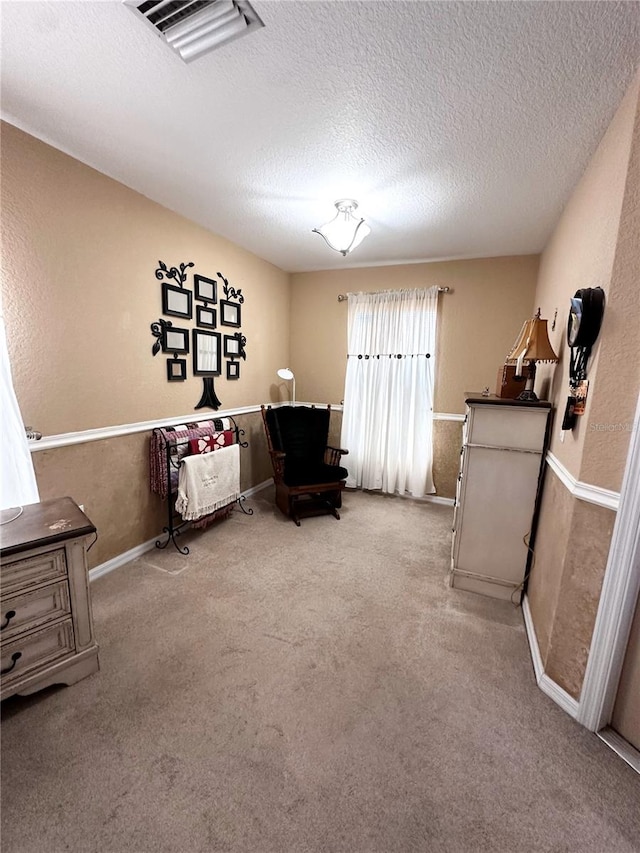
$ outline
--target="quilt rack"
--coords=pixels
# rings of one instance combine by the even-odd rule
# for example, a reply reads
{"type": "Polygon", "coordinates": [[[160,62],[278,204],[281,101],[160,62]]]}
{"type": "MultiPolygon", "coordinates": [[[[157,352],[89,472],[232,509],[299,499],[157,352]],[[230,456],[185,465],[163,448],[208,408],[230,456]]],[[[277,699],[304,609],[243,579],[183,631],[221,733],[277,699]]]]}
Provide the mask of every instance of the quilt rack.
{"type": "Polygon", "coordinates": [[[182,519],[178,522],[179,514],[175,509],[175,500],[177,495],[179,470],[185,457],[189,452],[190,442],[196,439],[206,439],[232,433],[235,440],[231,442],[243,448],[248,447],[248,442],[241,439],[246,433],[238,425],[233,417],[227,416],[225,418],[202,421],[175,426],[157,427],[153,429],[150,445],[150,468],[151,490],[167,501],[168,522],[162,532],[168,534],[164,543],[159,538],[155,543],[156,548],[165,549],[171,540],[179,553],[189,555],[189,546],[180,547],[176,538],[187,525],[196,526],[205,526],[216,519],[228,517],[236,503],[245,515],[253,515],[253,509],[245,507],[246,496],[241,495],[236,499],[197,522],[182,519]]]}

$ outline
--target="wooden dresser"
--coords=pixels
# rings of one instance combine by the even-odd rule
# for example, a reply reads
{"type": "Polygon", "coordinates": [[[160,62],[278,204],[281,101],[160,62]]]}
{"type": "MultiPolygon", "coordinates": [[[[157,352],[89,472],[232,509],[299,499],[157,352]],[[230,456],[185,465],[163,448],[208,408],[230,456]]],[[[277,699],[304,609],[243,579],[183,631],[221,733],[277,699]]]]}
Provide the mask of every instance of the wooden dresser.
{"type": "Polygon", "coordinates": [[[21,515],[13,520],[17,510],[12,509],[1,512],[0,543],[0,625],[1,657],[0,700],[15,694],[27,695],[53,684],[71,684],[99,670],[98,649],[94,636],[86,557],[86,548],[97,529],[71,498],[65,497],[25,506],[21,515]]]}

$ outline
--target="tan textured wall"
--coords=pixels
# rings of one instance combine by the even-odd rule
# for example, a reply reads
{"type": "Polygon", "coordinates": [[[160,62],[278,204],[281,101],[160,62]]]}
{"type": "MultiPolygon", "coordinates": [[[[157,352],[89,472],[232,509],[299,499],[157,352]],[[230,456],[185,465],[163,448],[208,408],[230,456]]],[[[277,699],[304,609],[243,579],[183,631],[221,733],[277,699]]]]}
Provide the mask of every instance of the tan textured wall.
{"type": "Polygon", "coordinates": [[[459,473],[460,455],[462,444],[462,422],[436,420],[434,424],[433,445],[433,476],[437,496],[455,499],[458,473],[459,473]]]}
{"type": "Polygon", "coordinates": [[[85,511],[98,529],[98,540],[88,555],[90,568],[98,565],[158,535],[166,523],[164,507],[159,498],[149,491],[149,433],[140,433],[122,437],[32,453],[41,501],[67,495],[84,506],[85,511]]]}
{"type": "MultiPolygon", "coordinates": [[[[202,379],[190,375],[185,383],[167,383],[165,355],[151,356],[150,323],[162,315],[161,285],[154,274],[159,259],[170,265],[194,260],[196,271],[213,279],[219,270],[244,296],[241,331],[247,336],[247,361],[241,363],[241,379],[228,382],[224,376],[215,379],[216,391],[226,410],[280,398],[275,371],[289,361],[289,275],[7,124],[2,124],[2,281],[3,305],[15,387],[25,422],[47,435],[171,417],[211,417],[212,410],[194,411],[202,390],[202,379]]],[[[68,494],[84,506],[99,530],[99,541],[90,552],[90,565],[95,566],[157,535],[166,521],[157,497],[149,492],[148,432],[34,453],[33,458],[42,499],[68,494]]],[[[241,484],[244,489],[271,477],[260,413],[240,417],[251,446],[241,454],[241,484]]],[[[192,269],[186,284],[192,286],[192,269]]]]}
{"type": "MultiPolygon", "coordinates": [[[[570,200],[542,258],[536,301],[550,318],[558,306],[558,327],[551,341],[563,358],[563,367],[555,374],[552,396],[558,407],[551,449],[575,477],[590,484],[619,491],[631,434],[624,429],[598,429],[597,424],[631,424],[640,385],[640,303],[638,294],[639,256],[640,131],[638,124],[639,79],[638,75],[627,93],[599,147],[570,200]],[[567,351],[564,341],[569,297],[579,287],[602,286],[608,294],[605,318],[589,375],[590,385],[587,410],[574,433],[567,433],[563,444],[559,440],[561,419],[567,392],[567,351]]],[[[528,594],[533,618],[547,674],[574,697],[579,696],[589,651],[615,517],[612,511],[573,499],[551,472],[547,472],[536,544],[536,562],[530,578],[528,594]]]]}
{"type": "Polygon", "coordinates": [[[536,558],[528,593],[541,656],[545,672],[574,698],[579,697],[587,660],[615,518],[614,511],[574,498],[551,470],[547,468],[541,505],[538,534],[535,548],[536,558]]]}
{"type": "Polygon", "coordinates": [[[565,556],[548,652],[545,663],[546,674],[575,698],[579,697],[589,652],[615,518],[614,511],[573,498],[573,507],[567,549],[565,556]]]}
{"type": "Polygon", "coordinates": [[[275,394],[275,371],[289,361],[289,278],[288,274],[9,125],[2,124],[2,287],[5,318],[15,387],[25,421],[46,435],[183,415],[193,412],[202,390],[202,379],[191,376],[190,361],[187,382],[166,382],[166,355],[150,356],[153,339],[149,326],[162,315],[161,285],[154,274],[159,259],[170,265],[194,261],[186,284],[191,287],[193,271],[214,279],[219,270],[244,296],[241,332],[247,336],[247,361],[241,363],[241,379],[235,382],[216,377],[215,387],[224,409],[261,403],[275,394]]]}
{"type": "Polygon", "coordinates": [[[569,545],[574,498],[547,465],[545,472],[538,527],[535,543],[535,562],[532,569],[528,587],[528,598],[543,665],[546,665],[561,582],[565,555],[569,545]]]}
{"type": "Polygon", "coordinates": [[[439,296],[438,339],[435,410],[441,412],[464,413],[464,391],[481,391],[486,385],[494,392],[497,374],[523,323],[531,314],[538,267],[538,256],[521,256],[292,274],[291,280],[291,366],[296,375],[299,400],[339,402],[343,399],[346,364],[347,302],[337,302],[338,293],[420,288],[435,285],[452,287],[452,292],[439,296]]]}
{"type": "MultiPolygon", "coordinates": [[[[633,420],[634,388],[640,388],[640,352],[640,245],[640,102],[636,117],[627,186],[624,201],[613,275],[615,286],[612,294],[616,315],[624,325],[619,336],[611,336],[611,347],[602,347],[601,359],[606,358],[621,371],[619,377],[608,375],[591,416],[606,419],[611,423],[611,413],[615,411],[618,420],[613,423],[622,430],[589,432],[585,444],[585,459],[582,471],[583,478],[603,479],[602,464],[608,460],[612,461],[616,470],[620,470],[620,461],[626,456],[630,437],[627,431],[633,420]],[[620,395],[621,384],[627,393],[620,395]]],[[[629,639],[613,715],[612,726],[640,751],[640,599],[636,605],[636,612],[629,639]]]]}
{"type": "MultiPolygon", "coordinates": [[[[541,257],[538,283],[535,295],[535,307],[541,307],[542,316],[552,320],[557,309],[556,328],[553,332],[549,321],[550,340],[561,361],[557,366],[540,365],[538,369],[536,388],[547,399],[551,399],[558,411],[551,442],[551,451],[574,476],[580,480],[585,438],[593,421],[593,390],[597,385],[599,392],[608,381],[599,379],[600,351],[610,349],[607,338],[621,341],[620,324],[626,325],[622,313],[625,304],[632,298],[630,294],[617,306],[611,291],[611,284],[630,154],[634,120],[638,98],[638,82],[637,78],[626,95],[582,178],[576,187],[541,257]],[[568,391],[569,350],[566,343],[566,332],[570,298],[578,289],[598,286],[605,290],[609,302],[600,338],[594,349],[589,365],[590,390],[585,415],[581,417],[573,431],[565,433],[564,442],[560,441],[560,428],[568,391]],[[551,377],[551,397],[548,392],[551,377]]],[[[615,471],[605,477],[610,482],[616,478],[617,485],[606,487],[619,489],[622,469],[617,457],[615,471]]],[[[638,368],[620,363],[625,377],[638,368]]],[[[607,468],[612,460],[608,458],[601,468],[607,468]]],[[[636,397],[632,395],[631,405],[633,411],[636,397]]],[[[625,385],[621,382],[618,387],[621,392],[625,385]]],[[[589,481],[596,485],[605,485],[596,481],[589,481]]],[[[604,353],[609,360],[612,353],[604,353]]]]}
{"type": "Polygon", "coordinates": [[[583,481],[614,490],[620,490],[628,452],[630,437],[640,386],[640,102],[636,88],[636,113],[632,144],[610,287],[600,345],[598,375],[586,431],[580,477],[583,481]]]}

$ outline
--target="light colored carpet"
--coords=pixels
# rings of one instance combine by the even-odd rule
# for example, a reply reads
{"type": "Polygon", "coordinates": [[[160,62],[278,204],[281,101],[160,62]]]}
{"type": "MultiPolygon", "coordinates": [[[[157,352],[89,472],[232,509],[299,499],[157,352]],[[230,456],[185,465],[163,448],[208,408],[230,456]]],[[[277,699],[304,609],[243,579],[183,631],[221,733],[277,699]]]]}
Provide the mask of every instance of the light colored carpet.
{"type": "Polygon", "coordinates": [[[162,851],[228,851],[232,853],[404,853],[410,851],[555,851],[623,853],[640,850],[640,778],[600,741],[566,716],[535,685],[520,611],[505,603],[447,588],[452,511],[447,507],[361,493],[346,494],[341,522],[326,516],[304,520],[300,529],[277,513],[264,491],[251,518],[237,512],[213,529],[188,536],[193,552],[184,559],[172,549],[154,551],[91,584],[102,672],[75,685],[3,702],[2,839],[4,853],[162,851]]]}

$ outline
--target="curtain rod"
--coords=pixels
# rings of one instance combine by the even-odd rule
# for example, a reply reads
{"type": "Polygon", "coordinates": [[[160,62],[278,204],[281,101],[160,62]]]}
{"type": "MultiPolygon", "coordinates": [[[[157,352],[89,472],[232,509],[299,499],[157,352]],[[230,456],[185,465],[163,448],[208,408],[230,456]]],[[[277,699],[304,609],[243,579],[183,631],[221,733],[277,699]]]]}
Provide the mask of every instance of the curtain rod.
{"type": "MultiPolygon", "coordinates": [[[[438,287],[438,292],[442,293],[446,293],[451,292],[450,288],[447,286],[443,287],[438,287]]],[[[338,294],[337,298],[339,302],[346,301],[348,297],[344,294],[338,294]]]]}

